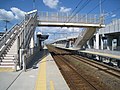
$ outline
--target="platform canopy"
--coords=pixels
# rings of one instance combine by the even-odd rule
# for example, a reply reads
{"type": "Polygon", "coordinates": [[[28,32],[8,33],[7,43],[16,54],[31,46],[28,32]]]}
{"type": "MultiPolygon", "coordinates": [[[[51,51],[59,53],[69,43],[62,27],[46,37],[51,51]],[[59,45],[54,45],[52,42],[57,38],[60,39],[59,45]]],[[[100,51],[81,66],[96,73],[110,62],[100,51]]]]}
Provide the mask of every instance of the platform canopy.
{"type": "Polygon", "coordinates": [[[38,37],[40,41],[44,41],[44,40],[48,39],[49,35],[42,35],[42,33],[37,33],[37,39],[38,37]]]}

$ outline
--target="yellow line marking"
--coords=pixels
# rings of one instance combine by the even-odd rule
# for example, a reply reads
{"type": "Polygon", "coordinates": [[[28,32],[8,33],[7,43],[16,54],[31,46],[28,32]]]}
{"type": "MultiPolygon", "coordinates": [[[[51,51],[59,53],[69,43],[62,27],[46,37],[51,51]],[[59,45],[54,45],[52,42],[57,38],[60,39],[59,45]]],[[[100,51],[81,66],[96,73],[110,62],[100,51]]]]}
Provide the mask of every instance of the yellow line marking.
{"type": "Polygon", "coordinates": [[[15,69],[9,68],[0,68],[0,72],[13,72],[14,70],[15,69]]]}
{"type": "Polygon", "coordinates": [[[35,90],[46,90],[46,58],[44,58],[40,63],[38,72],[38,76],[36,84],[35,90]]]}
{"type": "Polygon", "coordinates": [[[54,90],[54,85],[53,81],[50,81],[50,90],[54,90]]]}

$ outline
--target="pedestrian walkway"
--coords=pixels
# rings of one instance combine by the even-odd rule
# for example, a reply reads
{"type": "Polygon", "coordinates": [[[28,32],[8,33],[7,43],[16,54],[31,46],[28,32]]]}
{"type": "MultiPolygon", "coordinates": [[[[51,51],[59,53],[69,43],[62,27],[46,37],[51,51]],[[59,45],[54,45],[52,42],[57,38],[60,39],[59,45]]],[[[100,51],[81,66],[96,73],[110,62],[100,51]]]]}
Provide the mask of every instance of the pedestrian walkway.
{"type": "Polygon", "coordinates": [[[36,85],[36,90],[41,90],[39,89],[44,90],[70,90],[64,79],[59,70],[57,66],[56,65],[56,64],[50,54],[40,62],[40,66],[38,67],[40,67],[38,73],[39,71],[37,80],[36,85]]]}
{"type": "MultiPolygon", "coordinates": [[[[34,68],[32,67],[28,69],[27,70],[26,72],[22,71],[14,72],[0,72],[0,90],[70,90],[64,79],[54,61],[51,55],[45,50],[42,50],[44,51],[40,51],[43,53],[38,53],[35,55],[33,60],[37,60],[36,61],[36,62],[34,61],[33,66],[36,65],[36,69],[34,66],[34,68]]],[[[31,64],[30,65],[31,67],[31,64]]]]}

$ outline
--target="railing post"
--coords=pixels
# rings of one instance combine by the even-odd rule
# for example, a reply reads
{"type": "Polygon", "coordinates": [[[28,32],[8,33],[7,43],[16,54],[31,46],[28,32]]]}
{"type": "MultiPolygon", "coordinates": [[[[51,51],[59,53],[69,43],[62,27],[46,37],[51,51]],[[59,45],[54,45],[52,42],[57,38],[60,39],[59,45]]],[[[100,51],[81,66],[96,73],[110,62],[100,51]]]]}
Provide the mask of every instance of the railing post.
{"type": "Polygon", "coordinates": [[[23,50],[25,49],[20,49],[20,69],[22,69],[22,58],[23,50]]]}
{"type": "Polygon", "coordinates": [[[26,71],[26,50],[24,49],[20,49],[20,69],[22,69],[24,71],[26,71]],[[23,65],[23,69],[22,68],[23,65]]]}
{"type": "Polygon", "coordinates": [[[17,71],[17,67],[18,61],[17,62],[18,58],[17,56],[18,55],[14,56],[14,70],[17,71]]]}
{"type": "Polygon", "coordinates": [[[26,54],[23,53],[22,57],[23,63],[23,71],[27,72],[26,71],[26,54]]]}

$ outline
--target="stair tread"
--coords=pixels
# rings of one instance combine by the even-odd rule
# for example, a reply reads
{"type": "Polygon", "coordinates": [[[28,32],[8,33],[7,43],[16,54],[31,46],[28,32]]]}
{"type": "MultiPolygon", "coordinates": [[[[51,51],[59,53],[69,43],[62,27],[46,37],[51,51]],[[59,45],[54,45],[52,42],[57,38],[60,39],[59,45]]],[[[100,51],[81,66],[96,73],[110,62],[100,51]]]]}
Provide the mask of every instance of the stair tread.
{"type": "Polygon", "coordinates": [[[14,63],[1,63],[0,66],[10,66],[8,65],[14,66],[14,63]]]}
{"type": "Polygon", "coordinates": [[[0,68],[14,68],[14,66],[1,66],[0,64],[0,68]]]}

